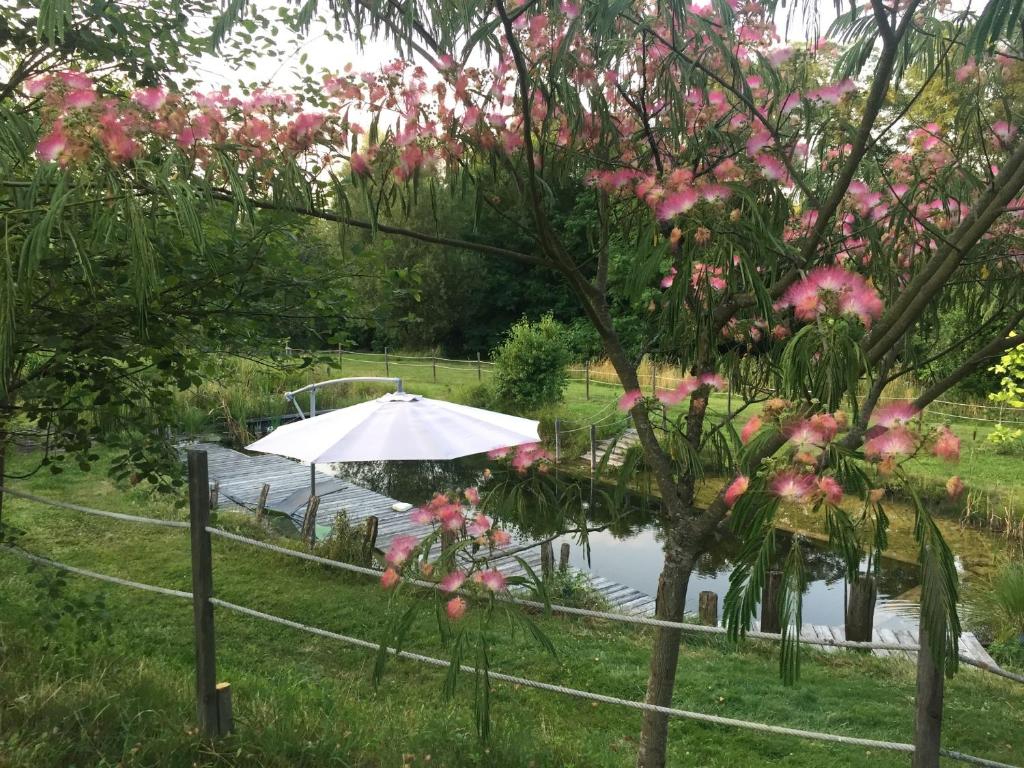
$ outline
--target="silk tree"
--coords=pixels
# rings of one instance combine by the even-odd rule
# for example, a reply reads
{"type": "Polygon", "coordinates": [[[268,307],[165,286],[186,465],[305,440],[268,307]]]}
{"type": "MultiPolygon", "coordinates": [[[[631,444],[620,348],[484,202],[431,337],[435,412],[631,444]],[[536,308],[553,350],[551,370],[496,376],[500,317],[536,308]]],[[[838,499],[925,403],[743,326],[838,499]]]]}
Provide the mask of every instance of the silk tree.
{"type": "MultiPolygon", "coordinates": [[[[1015,97],[1022,49],[1015,2],[991,1],[979,14],[915,0],[892,7],[879,0],[841,12],[825,40],[794,46],[779,45],[770,6],[717,2],[707,5],[581,2],[508,4],[338,0],[329,11],[342,36],[390,39],[401,57],[376,71],[332,71],[303,88],[309,99],[265,91],[191,95],[150,88],[99,102],[79,94],[94,87],[70,74],[30,82],[40,108],[39,173],[62,173],[71,196],[118,181],[145,195],[173,200],[185,222],[219,201],[236,206],[241,222],[261,207],[337,222],[340,228],[387,233],[529,264],[551,271],[571,289],[599,336],[624,389],[621,406],[632,418],[661,500],[665,544],[656,615],[681,621],[689,576],[706,542],[724,524],[739,532],[745,549],[726,600],[726,619],[735,633],[748,627],[771,562],[775,513],[782,502],[814,505],[852,575],[866,552],[878,555],[886,546],[885,488],[901,482],[901,463],[923,450],[955,459],[959,445],[949,430],[914,427],[919,410],[1013,344],[1008,334],[1024,320],[1019,222],[1024,172],[1020,103],[1015,97]],[[885,385],[915,370],[912,339],[932,326],[941,308],[970,294],[978,325],[956,345],[970,350],[965,361],[910,402],[880,406],[885,385]],[[406,225],[402,215],[415,195],[462,194],[467,203],[515,221],[533,241],[530,249],[509,248],[406,225]],[[613,286],[649,311],[658,351],[681,361],[691,374],[674,390],[644,396],[636,368],[616,330],[611,293],[613,286]],[[595,206],[585,249],[571,247],[551,216],[552,189],[587,184],[595,206]],[[942,124],[916,118],[915,103],[940,84],[959,104],[942,124]],[[731,384],[736,407],[724,415],[708,408],[711,391],[731,384]],[[703,461],[711,451],[726,468],[722,476],[706,477],[703,461]],[[698,488],[712,482],[713,500],[701,509],[694,504],[698,488]],[[839,503],[844,493],[861,499],[862,512],[852,515],[839,503]],[[353,214],[357,198],[368,217],[353,214]]],[[[957,583],[952,557],[927,509],[915,504],[922,573],[922,631],[938,666],[956,669],[957,583]]],[[[680,631],[659,627],[654,636],[646,701],[670,705],[679,659],[680,631]]],[[[798,550],[784,562],[782,674],[795,677],[802,579],[798,550]]],[[[637,765],[665,765],[667,717],[646,712],[637,765]]],[[[215,29],[222,38],[250,11],[232,1],[215,29]]],[[[296,26],[308,24],[317,7],[309,1],[296,12],[296,26]]],[[[950,478],[951,496],[963,491],[958,478],[950,478]]]]}

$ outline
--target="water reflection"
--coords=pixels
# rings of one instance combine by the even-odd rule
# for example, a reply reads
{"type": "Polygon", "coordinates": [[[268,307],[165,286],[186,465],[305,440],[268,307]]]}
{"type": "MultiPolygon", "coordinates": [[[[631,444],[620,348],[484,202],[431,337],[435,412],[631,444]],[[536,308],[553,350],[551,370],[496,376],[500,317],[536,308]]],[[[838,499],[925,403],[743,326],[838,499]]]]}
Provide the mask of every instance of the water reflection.
{"type": "MultiPolygon", "coordinates": [[[[654,596],[662,563],[662,533],[653,520],[654,507],[638,497],[614,508],[591,494],[587,481],[576,489],[577,494],[596,501],[587,512],[591,525],[605,529],[587,534],[591,558],[576,537],[563,537],[555,545],[567,540],[571,546],[570,562],[576,567],[654,596]]],[[[412,504],[426,503],[436,492],[481,484],[484,469],[489,463],[485,456],[474,456],[450,461],[361,462],[332,465],[336,474],[361,486],[412,504]]],[[[803,601],[803,622],[834,626],[844,624],[845,569],[840,556],[811,541],[802,540],[801,545],[808,582],[803,601]]],[[[916,566],[882,558],[875,622],[877,628],[906,629],[916,624],[917,602],[899,598],[919,584],[916,566]]],[[[740,543],[731,535],[722,535],[700,556],[687,591],[686,611],[696,613],[699,593],[706,590],[717,592],[721,603],[728,588],[728,580],[740,543]]],[[[551,521],[537,516],[537,526],[521,518],[503,521],[526,539],[550,535],[551,521]]],[[[781,563],[793,544],[793,536],[783,532],[776,533],[776,561],[781,563]]]]}

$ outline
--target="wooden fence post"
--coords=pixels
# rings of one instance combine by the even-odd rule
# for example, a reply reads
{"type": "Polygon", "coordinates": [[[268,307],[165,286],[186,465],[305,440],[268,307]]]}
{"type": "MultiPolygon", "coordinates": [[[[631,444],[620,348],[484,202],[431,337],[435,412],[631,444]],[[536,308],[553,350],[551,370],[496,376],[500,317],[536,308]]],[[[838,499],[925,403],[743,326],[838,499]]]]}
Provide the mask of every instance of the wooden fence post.
{"type": "Polygon", "coordinates": [[[379,521],[376,516],[371,515],[366,519],[363,546],[363,553],[364,563],[368,564],[372,561],[372,557],[375,546],[378,533],[379,521]]]}
{"type": "Polygon", "coordinates": [[[873,615],[876,599],[876,584],[873,576],[869,574],[860,576],[849,585],[849,598],[845,618],[845,639],[853,641],[868,642],[872,641],[873,627],[873,615]]]}
{"type": "Polygon", "coordinates": [[[780,606],[779,600],[781,591],[782,577],[782,571],[773,570],[768,573],[762,594],[760,629],[763,632],[777,633],[781,631],[780,606]]]}
{"type": "Polygon", "coordinates": [[[560,547],[559,564],[559,570],[564,572],[568,569],[570,554],[570,544],[567,542],[563,542],[560,547]]]}
{"type": "Polygon", "coordinates": [[[433,382],[436,383],[437,379],[436,355],[432,355],[432,370],[433,382]]]}
{"type": "Polygon", "coordinates": [[[541,556],[541,563],[542,579],[547,580],[552,578],[554,571],[554,562],[553,547],[551,541],[546,541],[541,544],[540,552],[541,556]]]}
{"type": "Polygon", "coordinates": [[[589,359],[590,358],[586,359],[584,364],[585,370],[585,399],[588,400],[590,399],[590,376],[589,363],[589,359]]]}
{"type": "Polygon", "coordinates": [[[591,472],[592,476],[595,474],[597,461],[596,456],[597,451],[596,444],[596,425],[592,424],[590,426],[590,434],[591,472]]]}
{"type": "Polygon", "coordinates": [[[343,369],[344,351],[339,344],[339,373],[343,373],[343,369]]]}
{"type": "MultiPolygon", "coordinates": [[[[937,667],[932,656],[929,635],[923,621],[919,628],[919,649],[917,661],[917,686],[914,740],[915,751],[912,758],[912,768],[938,768],[944,693],[944,680],[943,671],[937,667]]],[[[946,652],[957,653],[956,647],[946,652]]]]}
{"type": "Polygon", "coordinates": [[[557,416],[554,421],[554,432],[555,454],[555,463],[558,464],[560,460],[560,420],[557,416]]]}
{"type": "Polygon", "coordinates": [[[699,594],[699,605],[698,609],[699,617],[699,624],[709,626],[718,626],[718,594],[712,591],[701,591],[699,594]]]}
{"type": "Polygon", "coordinates": [[[319,504],[319,497],[315,495],[311,495],[308,500],[305,514],[301,531],[301,537],[306,542],[311,549],[316,541],[316,516],[319,504]]]}
{"type": "Polygon", "coordinates": [[[219,481],[215,481],[210,487],[209,492],[209,510],[215,510],[218,508],[219,500],[219,481]]]}
{"type": "Polygon", "coordinates": [[[263,484],[259,496],[255,512],[257,522],[262,524],[264,520],[266,504],[270,489],[270,484],[263,484]]]}
{"type": "Polygon", "coordinates": [[[389,364],[388,347],[385,347],[384,350],[385,376],[390,376],[389,368],[389,364]]]}
{"type": "Polygon", "coordinates": [[[650,364],[651,368],[651,396],[655,398],[657,393],[656,386],[656,373],[657,371],[655,362],[652,359],[650,364]]]}
{"type": "Polygon", "coordinates": [[[210,601],[213,589],[212,576],[212,553],[210,536],[208,532],[210,491],[208,476],[207,455],[205,451],[192,449],[187,454],[189,485],[190,525],[193,604],[196,665],[197,720],[202,734],[209,737],[222,735],[219,722],[216,683],[216,663],[213,606],[210,601]]]}
{"type": "Polygon", "coordinates": [[[477,363],[478,381],[482,381],[482,368],[481,357],[479,352],[476,353],[477,363]]]}

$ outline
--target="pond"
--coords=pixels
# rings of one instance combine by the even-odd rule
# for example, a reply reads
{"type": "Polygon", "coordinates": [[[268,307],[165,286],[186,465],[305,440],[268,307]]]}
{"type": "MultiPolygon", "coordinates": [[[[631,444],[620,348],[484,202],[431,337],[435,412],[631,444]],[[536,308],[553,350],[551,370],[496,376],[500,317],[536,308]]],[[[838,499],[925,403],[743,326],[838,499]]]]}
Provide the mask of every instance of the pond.
{"type": "MultiPolygon", "coordinates": [[[[656,594],[662,562],[662,532],[652,521],[651,510],[637,507],[615,525],[615,529],[589,533],[590,558],[575,538],[564,537],[555,542],[556,553],[562,541],[570,542],[570,563],[579,569],[652,595],[656,594]]],[[[452,461],[364,462],[333,465],[334,472],[345,479],[393,498],[415,504],[425,503],[438,490],[479,485],[488,462],[485,457],[475,456],[452,461]]],[[[807,623],[835,626],[844,624],[845,575],[841,559],[814,541],[802,539],[801,544],[808,581],[803,602],[803,621],[807,623]]],[[[905,629],[916,625],[918,604],[905,595],[919,584],[917,566],[882,558],[875,618],[875,628],[905,629]]],[[[685,611],[696,613],[699,593],[706,590],[716,592],[722,605],[739,545],[734,537],[722,536],[702,555],[689,581],[685,611]]],[[[780,531],[775,539],[780,562],[793,544],[794,536],[780,531]]]]}

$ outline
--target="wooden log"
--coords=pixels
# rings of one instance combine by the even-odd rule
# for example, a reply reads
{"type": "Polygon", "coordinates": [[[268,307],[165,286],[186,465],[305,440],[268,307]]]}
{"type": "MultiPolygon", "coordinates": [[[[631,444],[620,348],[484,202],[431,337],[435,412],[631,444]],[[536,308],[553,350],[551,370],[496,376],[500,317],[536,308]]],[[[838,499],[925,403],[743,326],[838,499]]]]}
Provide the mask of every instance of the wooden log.
{"type": "Polygon", "coordinates": [[[873,634],[873,616],[876,602],[877,588],[874,576],[870,575],[863,575],[849,585],[849,596],[845,619],[845,635],[847,640],[863,642],[870,642],[873,634]]]}
{"type": "Polygon", "coordinates": [[[221,682],[216,685],[216,696],[218,712],[218,727],[220,735],[225,735],[231,733],[234,729],[232,695],[232,690],[229,682],[221,682]]]}
{"type": "Polygon", "coordinates": [[[255,512],[257,523],[263,523],[264,521],[266,504],[270,489],[270,485],[266,483],[262,485],[255,512]]]}
{"type": "Polygon", "coordinates": [[[546,541],[541,544],[540,550],[541,556],[541,569],[543,579],[547,580],[552,578],[554,573],[554,560],[553,547],[551,541],[546,541]]]}
{"type": "Polygon", "coordinates": [[[561,543],[559,559],[559,571],[566,571],[568,568],[570,556],[570,544],[567,542],[561,543]]]}
{"type": "Polygon", "coordinates": [[[366,518],[363,546],[363,559],[364,563],[371,563],[372,557],[376,544],[379,526],[379,519],[372,515],[366,518]]]}
{"type": "Polygon", "coordinates": [[[781,632],[780,607],[780,599],[782,580],[782,571],[774,570],[769,572],[762,592],[761,609],[761,631],[776,633],[781,632]]]}
{"type": "Polygon", "coordinates": [[[215,481],[210,487],[209,494],[209,509],[214,510],[218,508],[219,498],[219,481],[215,481]]]}
{"type": "Polygon", "coordinates": [[[311,495],[308,499],[301,532],[301,538],[312,548],[316,541],[316,515],[318,508],[320,499],[315,495],[311,495]]]}
{"type": "MultiPolygon", "coordinates": [[[[919,632],[920,650],[917,655],[917,689],[914,740],[915,751],[912,758],[912,768],[938,768],[944,693],[944,675],[933,659],[926,625],[922,622],[919,632]]],[[[947,652],[956,652],[955,647],[947,652]]]]}
{"type": "Polygon", "coordinates": [[[441,542],[443,551],[449,550],[456,542],[456,532],[448,530],[443,528],[441,534],[441,542]]]}
{"type": "Polygon", "coordinates": [[[710,591],[702,591],[699,595],[699,605],[698,609],[699,617],[699,623],[708,626],[718,626],[718,598],[717,593],[710,591]]]}
{"type": "Polygon", "coordinates": [[[210,486],[208,480],[207,455],[205,451],[191,449],[187,454],[189,486],[191,555],[196,677],[197,718],[201,734],[210,737],[220,736],[216,687],[216,662],[213,607],[210,601],[213,592],[212,569],[212,553],[210,535],[206,529],[209,525],[210,486]]]}

